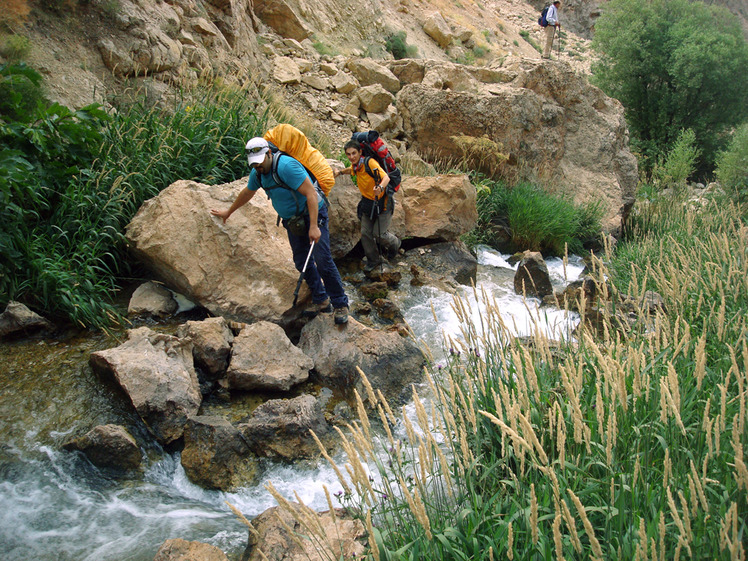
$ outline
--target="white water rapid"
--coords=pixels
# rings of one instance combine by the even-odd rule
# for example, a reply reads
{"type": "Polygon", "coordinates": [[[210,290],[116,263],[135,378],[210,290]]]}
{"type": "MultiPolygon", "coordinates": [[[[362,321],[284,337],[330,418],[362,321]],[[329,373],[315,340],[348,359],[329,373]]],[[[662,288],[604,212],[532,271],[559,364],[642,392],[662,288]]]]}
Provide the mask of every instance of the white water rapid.
{"type": "MultiPolygon", "coordinates": [[[[188,482],[177,454],[163,454],[158,450],[147,450],[145,476],[128,480],[110,480],[78,455],[60,451],[60,444],[71,434],[101,423],[120,422],[134,414],[124,406],[112,406],[108,393],[102,391],[88,366],[88,354],[110,343],[100,339],[83,348],[67,344],[31,342],[0,346],[0,545],[4,561],[151,561],[165,539],[176,538],[211,543],[226,552],[230,559],[238,559],[246,544],[248,530],[226,507],[227,500],[251,518],[276,504],[262,484],[232,494],[204,490],[188,482]],[[34,364],[40,375],[30,380],[23,365],[9,359],[11,353],[25,352],[26,364],[34,364]]],[[[568,335],[578,319],[575,315],[547,308],[537,311],[537,300],[525,302],[512,291],[513,270],[503,256],[487,248],[480,248],[477,287],[496,299],[507,326],[514,326],[517,335],[530,334],[532,313],[556,339],[568,335]]],[[[459,324],[452,307],[453,295],[428,287],[407,287],[396,300],[419,340],[428,345],[437,361],[443,356],[444,333],[459,338],[459,324]],[[435,325],[432,308],[439,321],[435,325]]],[[[269,466],[262,476],[291,500],[296,491],[307,505],[318,510],[327,510],[323,483],[334,493],[340,487],[332,470],[323,459],[317,465],[269,466]]],[[[577,278],[582,269],[581,260],[573,259],[565,266],[559,258],[546,261],[554,283],[559,287],[577,278]]],[[[480,312],[471,288],[463,287],[462,296],[473,305],[476,315],[480,312]]]]}

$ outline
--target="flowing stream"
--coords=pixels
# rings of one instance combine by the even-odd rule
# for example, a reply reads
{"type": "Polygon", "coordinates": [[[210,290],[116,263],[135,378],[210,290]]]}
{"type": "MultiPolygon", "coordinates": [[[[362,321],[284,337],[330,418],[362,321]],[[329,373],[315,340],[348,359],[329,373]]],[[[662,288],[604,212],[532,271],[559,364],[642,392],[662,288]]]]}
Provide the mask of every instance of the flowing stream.
{"type": "MultiPolygon", "coordinates": [[[[118,341],[101,333],[52,341],[27,340],[0,345],[0,543],[5,561],[151,561],[165,539],[178,538],[209,543],[223,550],[232,560],[238,559],[246,544],[247,529],[224,504],[227,500],[251,518],[276,504],[262,484],[231,493],[204,490],[188,482],[177,454],[154,448],[146,450],[143,476],[126,479],[112,479],[77,454],[61,451],[61,444],[72,435],[79,435],[100,424],[115,423],[126,426],[140,442],[150,441],[130,405],[116,390],[96,376],[87,363],[91,352],[116,346],[118,341]]],[[[480,248],[477,287],[495,299],[507,324],[519,335],[531,334],[533,315],[555,339],[569,334],[578,317],[545,307],[539,314],[536,301],[525,302],[513,292],[513,269],[500,254],[486,248],[480,248]]],[[[460,337],[457,317],[452,309],[453,295],[430,287],[408,286],[394,298],[419,340],[429,347],[437,361],[443,357],[444,334],[460,337]]],[[[291,500],[296,491],[305,503],[318,510],[328,509],[322,484],[334,491],[340,487],[331,468],[322,459],[317,465],[268,465],[262,476],[291,500]]],[[[565,267],[561,260],[546,261],[554,283],[559,287],[578,277],[584,265],[574,258],[565,267]]],[[[472,304],[477,318],[480,308],[471,289],[464,286],[461,296],[472,304]]]]}

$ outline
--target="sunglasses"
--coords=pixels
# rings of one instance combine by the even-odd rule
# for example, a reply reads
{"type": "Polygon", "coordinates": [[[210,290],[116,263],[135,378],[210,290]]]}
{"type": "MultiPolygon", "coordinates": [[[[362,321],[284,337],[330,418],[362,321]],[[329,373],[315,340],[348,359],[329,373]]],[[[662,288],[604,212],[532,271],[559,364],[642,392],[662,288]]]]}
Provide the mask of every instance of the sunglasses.
{"type": "Polygon", "coordinates": [[[246,151],[247,155],[256,154],[264,150],[267,150],[267,147],[263,146],[256,146],[258,147],[247,148],[246,151]]]}

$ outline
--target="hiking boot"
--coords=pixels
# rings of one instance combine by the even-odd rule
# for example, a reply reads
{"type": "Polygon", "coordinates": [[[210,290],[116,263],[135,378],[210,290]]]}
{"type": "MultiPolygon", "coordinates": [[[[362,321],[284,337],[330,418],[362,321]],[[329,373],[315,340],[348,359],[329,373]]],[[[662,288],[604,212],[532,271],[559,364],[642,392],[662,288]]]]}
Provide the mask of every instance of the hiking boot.
{"type": "Polygon", "coordinates": [[[349,310],[347,306],[342,306],[344,307],[335,308],[333,313],[334,323],[339,325],[348,323],[348,316],[349,310]]]}
{"type": "Polygon", "coordinates": [[[369,274],[370,273],[377,268],[383,265],[383,261],[376,261],[378,262],[369,263],[367,262],[364,266],[363,270],[365,274],[369,274]]]}
{"type": "Polygon", "coordinates": [[[329,298],[320,303],[313,303],[306,308],[302,313],[302,317],[306,317],[311,318],[316,317],[320,313],[329,313],[333,312],[333,307],[329,299],[329,298]]]}

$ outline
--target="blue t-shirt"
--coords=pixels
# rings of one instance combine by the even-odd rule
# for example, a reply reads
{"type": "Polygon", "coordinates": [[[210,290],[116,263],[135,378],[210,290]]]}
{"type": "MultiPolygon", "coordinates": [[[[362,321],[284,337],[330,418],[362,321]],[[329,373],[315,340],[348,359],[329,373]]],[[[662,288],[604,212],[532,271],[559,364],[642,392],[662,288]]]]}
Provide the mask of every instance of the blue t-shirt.
{"type": "MultiPolygon", "coordinates": [[[[272,172],[265,174],[258,173],[256,169],[251,170],[248,181],[247,188],[253,191],[264,188],[275,210],[281,218],[288,219],[297,214],[303,214],[306,210],[306,197],[298,192],[300,186],[309,177],[303,165],[292,157],[286,156],[279,158],[277,172],[282,182],[294,191],[279,185],[275,182],[272,172]]],[[[325,202],[318,196],[319,202],[318,209],[325,202]]],[[[273,158],[278,158],[277,153],[273,158]]]]}

